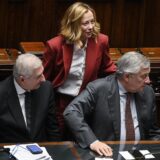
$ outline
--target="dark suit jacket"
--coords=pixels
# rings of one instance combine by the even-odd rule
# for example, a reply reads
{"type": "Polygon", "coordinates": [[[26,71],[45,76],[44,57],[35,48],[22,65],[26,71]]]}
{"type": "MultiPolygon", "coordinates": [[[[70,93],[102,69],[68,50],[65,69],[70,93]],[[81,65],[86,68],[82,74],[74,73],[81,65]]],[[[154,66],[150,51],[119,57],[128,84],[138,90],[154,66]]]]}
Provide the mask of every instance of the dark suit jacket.
{"type": "Polygon", "coordinates": [[[52,85],[48,82],[44,82],[37,90],[33,91],[32,92],[32,102],[33,104],[31,112],[32,116],[31,123],[31,133],[28,133],[27,130],[24,120],[24,118],[21,109],[18,97],[13,81],[13,77],[11,76],[5,80],[1,82],[0,83],[0,142],[19,142],[40,141],[55,140],[55,141],[60,139],[59,132],[56,121],[55,120],[55,111],[54,98],[53,89],[52,85]]]}
{"type": "MultiPolygon", "coordinates": [[[[44,69],[44,74],[47,80],[51,81],[54,87],[55,88],[59,87],[66,79],[68,75],[70,68],[72,60],[73,52],[73,45],[69,44],[67,44],[65,40],[62,36],[58,36],[46,42],[46,48],[43,59],[44,69]]],[[[99,34],[97,38],[97,44],[93,38],[88,39],[88,42],[86,52],[86,64],[84,77],[82,85],[81,90],[87,86],[85,85],[89,83],[88,82],[92,81],[98,78],[99,77],[104,77],[109,74],[115,72],[116,68],[114,64],[111,60],[109,56],[108,36],[107,36],[103,34],[99,34]]]]}
{"type": "MultiPolygon", "coordinates": [[[[111,140],[120,140],[120,98],[119,94],[117,81],[115,75],[111,75],[103,79],[100,79],[90,83],[84,91],[76,98],[72,101],[66,109],[64,113],[64,117],[67,123],[81,147],[86,147],[97,139],[97,138],[102,141],[111,140]],[[91,124],[86,123],[86,117],[92,116],[91,124]]],[[[137,113],[139,124],[141,139],[160,139],[160,130],[155,125],[156,116],[155,115],[156,108],[155,103],[155,97],[153,89],[149,86],[146,86],[143,92],[137,93],[134,94],[135,98],[137,113]]]]}

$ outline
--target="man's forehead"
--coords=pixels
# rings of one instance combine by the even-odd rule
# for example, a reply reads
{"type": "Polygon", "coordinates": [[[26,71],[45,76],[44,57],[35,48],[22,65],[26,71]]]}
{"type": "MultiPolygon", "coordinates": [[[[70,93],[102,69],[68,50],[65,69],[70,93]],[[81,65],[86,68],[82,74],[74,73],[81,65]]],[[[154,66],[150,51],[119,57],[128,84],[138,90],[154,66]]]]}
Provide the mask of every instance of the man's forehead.
{"type": "Polygon", "coordinates": [[[33,77],[37,77],[43,74],[44,69],[43,66],[40,67],[34,70],[33,75],[33,77]]]}
{"type": "Polygon", "coordinates": [[[141,74],[151,73],[150,72],[150,67],[146,68],[140,68],[142,69],[138,72],[141,74]]]}

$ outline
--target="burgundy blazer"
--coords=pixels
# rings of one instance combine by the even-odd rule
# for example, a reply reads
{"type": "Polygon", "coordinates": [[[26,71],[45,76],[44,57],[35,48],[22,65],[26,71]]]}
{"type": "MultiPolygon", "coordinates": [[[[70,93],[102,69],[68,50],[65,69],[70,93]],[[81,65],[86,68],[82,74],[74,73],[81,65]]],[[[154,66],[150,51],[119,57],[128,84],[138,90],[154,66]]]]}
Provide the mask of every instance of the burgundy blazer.
{"type": "MultiPolygon", "coordinates": [[[[46,79],[52,82],[52,83],[54,87],[55,88],[59,87],[66,79],[69,72],[72,60],[73,52],[73,44],[67,44],[65,40],[62,36],[58,36],[54,38],[53,38],[46,42],[46,47],[45,52],[43,57],[44,73],[46,79]]],[[[89,82],[101,77],[107,76],[107,75],[112,73],[115,72],[116,68],[115,64],[112,62],[109,56],[109,51],[108,36],[107,36],[103,34],[99,34],[97,38],[97,42],[92,38],[88,39],[88,42],[86,50],[86,64],[83,82],[82,85],[81,90],[85,88],[88,83],[89,82]]]]}

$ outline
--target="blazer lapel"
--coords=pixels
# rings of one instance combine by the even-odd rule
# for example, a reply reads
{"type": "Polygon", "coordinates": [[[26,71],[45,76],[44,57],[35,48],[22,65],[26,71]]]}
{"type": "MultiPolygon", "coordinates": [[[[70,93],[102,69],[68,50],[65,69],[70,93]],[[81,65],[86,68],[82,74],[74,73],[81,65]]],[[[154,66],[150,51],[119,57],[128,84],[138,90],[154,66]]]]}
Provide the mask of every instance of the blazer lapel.
{"type": "Polygon", "coordinates": [[[41,132],[39,131],[43,129],[41,128],[40,128],[42,123],[44,123],[43,120],[43,118],[46,113],[43,112],[44,110],[42,106],[44,105],[42,103],[41,105],[41,100],[39,100],[39,97],[43,97],[41,95],[41,91],[40,93],[38,88],[37,90],[35,90],[31,91],[32,104],[31,113],[31,123],[30,138],[32,139],[36,139],[34,138],[38,135],[36,134],[40,134],[37,132],[41,132]],[[42,116],[41,118],[39,117],[42,116]]]}
{"type": "Polygon", "coordinates": [[[119,140],[120,138],[120,124],[121,126],[120,122],[121,124],[120,117],[120,98],[119,94],[118,85],[115,79],[111,82],[110,94],[108,96],[108,102],[110,113],[112,117],[113,122],[113,126],[116,140],[119,140]]]}
{"type": "Polygon", "coordinates": [[[11,112],[11,113],[13,116],[18,126],[21,126],[19,127],[24,128],[25,125],[26,127],[24,120],[24,119],[21,108],[17,94],[16,90],[14,86],[13,79],[10,79],[10,81],[11,85],[9,85],[11,89],[9,89],[8,94],[8,101],[9,109],[11,112]]]}
{"type": "Polygon", "coordinates": [[[142,140],[144,137],[144,133],[143,129],[144,127],[143,126],[145,122],[143,122],[143,115],[144,117],[146,110],[147,112],[147,107],[143,102],[143,100],[139,93],[136,93],[135,95],[134,93],[136,106],[137,116],[139,125],[140,135],[142,140]]]}
{"type": "Polygon", "coordinates": [[[94,43],[96,43],[94,39],[90,38],[89,40],[88,38],[88,42],[86,50],[86,61],[85,66],[86,64],[85,70],[84,81],[87,82],[88,82],[88,79],[90,79],[91,75],[93,72],[90,71],[94,70],[96,62],[98,55],[97,56],[98,52],[98,48],[96,44],[94,43]]]}
{"type": "Polygon", "coordinates": [[[64,68],[65,72],[65,76],[64,76],[66,80],[66,76],[68,75],[72,60],[73,52],[73,45],[68,44],[64,44],[62,48],[63,52],[62,50],[63,54],[64,68]]]}
{"type": "Polygon", "coordinates": [[[36,123],[40,121],[36,120],[38,119],[37,113],[38,115],[37,111],[38,111],[37,107],[39,107],[39,104],[35,103],[40,100],[36,98],[39,98],[39,96],[35,96],[35,93],[33,93],[37,91],[31,91],[31,100],[32,98],[31,103],[32,103],[31,112],[31,126],[30,135],[31,139],[35,139],[34,138],[37,133],[36,134],[38,124],[36,123]]]}

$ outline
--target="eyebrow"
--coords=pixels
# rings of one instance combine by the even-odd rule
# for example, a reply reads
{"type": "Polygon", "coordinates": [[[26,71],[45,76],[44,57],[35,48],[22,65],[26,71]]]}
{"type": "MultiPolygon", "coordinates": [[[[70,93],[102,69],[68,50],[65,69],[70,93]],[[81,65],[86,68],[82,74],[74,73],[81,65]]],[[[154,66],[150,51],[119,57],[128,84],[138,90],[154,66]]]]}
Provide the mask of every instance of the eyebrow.
{"type": "Polygon", "coordinates": [[[36,76],[36,78],[40,77],[43,73],[42,71],[42,73],[36,76]]]}

